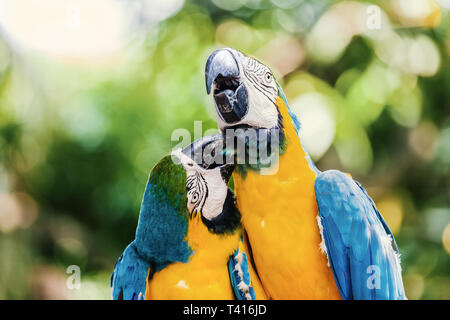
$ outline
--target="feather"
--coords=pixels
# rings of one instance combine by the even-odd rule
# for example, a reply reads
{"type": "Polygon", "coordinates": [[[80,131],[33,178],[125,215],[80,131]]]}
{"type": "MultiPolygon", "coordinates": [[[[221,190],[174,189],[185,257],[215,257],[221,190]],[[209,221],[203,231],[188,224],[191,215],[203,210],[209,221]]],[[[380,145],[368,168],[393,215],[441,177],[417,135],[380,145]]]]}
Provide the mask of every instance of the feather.
{"type": "Polygon", "coordinates": [[[330,170],[319,174],[315,182],[315,189],[321,223],[323,227],[323,233],[330,264],[340,293],[343,299],[374,299],[379,300],[396,299],[406,299],[401,274],[398,249],[393,236],[386,223],[377,209],[374,203],[362,186],[347,175],[336,170],[330,170]]]}
{"type": "Polygon", "coordinates": [[[135,242],[134,241],[128,245],[128,246],[123,253],[118,259],[114,268],[114,271],[111,276],[111,282],[110,284],[113,290],[113,300],[143,300],[145,294],[146,284],[146,278],[151,264],[140,256],[137,251],[135,242]]]}
{"type": "Polygon", "coordinates": [[[251,281],[250,275],[247,254],[243,251],[242,242],[242,236],[241,239],[241,245],[232,255],[229,260],[228,266],[230,277],[231,283],[236,299],[241,300],[256,300],[255,292],[252,286],[251,281]]]}

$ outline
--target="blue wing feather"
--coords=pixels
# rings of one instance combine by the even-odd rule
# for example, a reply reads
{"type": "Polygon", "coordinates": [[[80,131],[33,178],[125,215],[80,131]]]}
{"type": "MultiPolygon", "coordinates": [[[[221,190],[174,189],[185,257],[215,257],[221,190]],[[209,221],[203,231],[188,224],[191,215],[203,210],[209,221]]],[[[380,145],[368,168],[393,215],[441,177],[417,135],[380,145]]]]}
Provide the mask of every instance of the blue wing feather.
{"type": "Polygon", "coordinates": [[[123,299],[127,300],[144,299],[146,287],[146,278],[151,264],[153,272],[157,272],[173,262],[187,262],[192,252],[184,238],[187,230],[187,223],[184,216],[180,215],[177,211],[176,206],[170,202],[164,192],[161,192],[161,187],[153,183],[150,177],[145,189],[140,211],[138,225],[135,239],[130,243],[116,263],[111,279],[111,286],[113,289],[113,299],[123,299]]]}
{"type": "Polygon", "coordinates": [[[375,299],[379,300],[392,299],[406,299],[401,276],[401,270],[397,245],[391,232],[372,200],[362,186],[344,173],[335,170],[331,170],[318,174],[315,184],[315,189],[321,223],[323,228],[323,235],[330,264],[340,293],[343,299],[375,299]]]}
{"type": "Polygon", "coordinates": [[[113,300],[143,300],[145,297],[146,283],[146,279],[150,265],[151,264],[141,257],[137,252],[134,240],[125,250],[116,263],[114,270],[111,276],[111,286],[113,290],[113,300]]]}
{"type": "MultiPolygon", "coordinates": [[[[249,271],[248,259],[246,254],[240,246],[230,257],[228,264],[228,268],[230,277],[231,285],[233,289],[235,296],[237,300],[256,300],[255,292],[253,288],[251,283],[251,279],[249,271]]],[[[241,243],[243,240],[241,236],[241,243]]]]}

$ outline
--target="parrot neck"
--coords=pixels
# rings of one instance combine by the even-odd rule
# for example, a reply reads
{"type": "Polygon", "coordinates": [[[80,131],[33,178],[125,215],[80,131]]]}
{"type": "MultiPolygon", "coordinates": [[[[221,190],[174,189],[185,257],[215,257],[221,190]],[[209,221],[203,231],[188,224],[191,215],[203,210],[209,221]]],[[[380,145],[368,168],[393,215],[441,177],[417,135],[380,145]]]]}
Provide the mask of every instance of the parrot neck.
{"type": "Polygon", "coordinates": [[[278,97],[275,103],[279,112],[279,123],[277,127],[280,131],[279,136],[279,149],[278,156],[272,159],[269,167],[262,167],[258,165],[253,167],[247,163],[237,166],[235,172],[245,179],[248,173],[252,172],[261,176],[287,174],[291,176],[295,175],[296,173],[311,172],[316,176],[320,172],[315,165],[307,152],[303,146],[299,135],[300,123],[295,115],[290,109],[283,94],[282,96],[278,97]]]}
{"type": "MultiPolygon", "coordinates": [[[[238,207],[245,221],[247,213],[252,211],[244,209],[239,205],[246,201],[240,194],[245,193],[245,197],[251,197],[248,192],[253,193],[258,191],[263,185],[266,193],[273,192],[278,194],[283,193],[284,188],[294,188],[294,184],[301,191],[309,195],[314,195],[314,183],[319,171],[316,167],[303,147],[298,134],[299,123],[294,114],[290,112],[284,98],[279,97],[276,102],[282,121],[281,131],[283,129],[284,143],[283,150],[276,161],[264,172],[255,170],[250,170],[244,171],[238,167],[233,174],[238,207]],[[271,190],[272,187],[277,190],[271,190]]],[[[315,210],[310,211],[315,212],[315,210]]]]}
{"type": "Polygon", "coordinates": [[[284,139],[285,139],[282,153],[280,153],[279,160],[275,166],[278,171],[275,175],[282,174],[288,174],[292,176],[297,174],[302,175],[305,173],[313,173],[314,179],[319,172],[309,155],[302,145],[299,134],[300,124],[295,114],[291,112],[290,108],[287,104],[286,99],[284,95],[276,100],[276,104],[282,119],[282,127],[284,139]]]}
{"type": "Polygon", "coordinates": [[[190,219],[190,220],[186,236],[186,240],[193,251],[192,259],[199,259],[205,262],[207,261],[211,264],[215,264],[217,263],[222,264],[227,262],[230,255],[234,252],[238,245],[241,233],[240,225],[233,230],[223,233],[213,233],[205,224],[202,218],[201,214],[197,214],[190,219]]]}
{"type": "MultiPolygon", "coordinates": [[[[270,129],[258,129],[259,132],[263,130],[268,134],[267,138],[260,141],[268,141],[268,150],[272,149],[274,150],[269,152],[271,158],[269,162],[264,163],[259,154],[255,165],[246,160],[250,153],[246,148],[245,158],[240,157],[238,152],[238,164],[245,159],[245,162],[235,167],[235,172],[245,178],[248,172],[256,172],[261,175],[271,175],[273,171],[278,169],[281,164],[283,159],[291,158],[296,159],[296,164],[307,164],[306,168],[302,169],[311,171],[316,174],[320,173],[307,152],[302,145],[300,137],[300,123],[296,115],[290,109],[285,96],[280,86],[279,97],[276,99],[275,104],[278,110],[278,124],[274,127],[270,129]],[[273,133],[278,133],[274,137],[273,133]],[[277,151],[277,154],[272,153],[277,151]]],[[[246,146],[249,147],[246,142],[246,146]]]]}
{"type": "Polygon", "coordinates": [[[206,219],[201,213],[196,212],[190,217],[186,239],[194,252],[193,258],[199,259],[199,255],[205,261],[212,263],[224,263],[234,251],[238,245],[239,240],[241,233],[240,220],[241,222],[241,216],[235,204],[235,199],[233,194],[228,188],[228,193],[221,212],[218,216],[210,220],[206,219]]]}
{"type": "Polygon", "coordinates": [[[201,217],[203,222],[209,230],[211,232],[215,234],[233,234],[240,225],[241,216],[236,206],[235,201],[234,195],[230,189],[227,190],[227,195],[222,208],[222,212],[217,216],[210,220],[206,219],[203,215],[201,217]]]}
{"type": "Polygon", "coordinates": [[[278,84],[279,93],[279,97],[276,101],[276,105],[283,120],[282,122],[284,130],[284,134],[289,136],[289,140],[295,140],[299,141],[301,149],[307,162],[310,169],[316,173],[316,174],[320,172],[315,165],[307,151],[303,147],[301,142],[300,133],[301,125],[295,113],[292,112],[287,101],[287,99],[280,85],[278,84]]]}

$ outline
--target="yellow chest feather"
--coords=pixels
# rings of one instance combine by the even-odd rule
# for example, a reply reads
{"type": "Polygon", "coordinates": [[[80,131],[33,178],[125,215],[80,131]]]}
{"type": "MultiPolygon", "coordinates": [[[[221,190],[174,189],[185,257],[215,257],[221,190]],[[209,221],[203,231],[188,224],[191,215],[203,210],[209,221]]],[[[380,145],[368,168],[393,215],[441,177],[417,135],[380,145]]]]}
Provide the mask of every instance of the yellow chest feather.
{"type": "Polygon", "coordinates": [[[146,299],[177,299],[181,300],[190,299],[218,299],[223,300],[234,299],[234,295],[231,287],[227,264],[230,256],[238,246],[241,232],[238,229],[234,234],[222,235],[212,234],[201,221],[199,214],[190,221],[186,238],[193,252],[188,263],[174,263],[160,271],[155,273],[147,286],[146,299]]]}
{"type": "Polygon", "coordinates": [[[300,143],[284,104],[279,108],[284,120],[287,148],[284,154],[280,155],[278,170],[274,175],[264,175],[248,170],[245,178],[234,172],[234,181],[238,207],[242,215],[242,221],[248,235],[258,273],[265,290],[273,299],[340,299],[331,269],[327,264],[327,258],[320,250],[321,239],[317,221],[318,210],[315,197],[314,184],[316,173],[309,168],[305,153],[300,143]]]}

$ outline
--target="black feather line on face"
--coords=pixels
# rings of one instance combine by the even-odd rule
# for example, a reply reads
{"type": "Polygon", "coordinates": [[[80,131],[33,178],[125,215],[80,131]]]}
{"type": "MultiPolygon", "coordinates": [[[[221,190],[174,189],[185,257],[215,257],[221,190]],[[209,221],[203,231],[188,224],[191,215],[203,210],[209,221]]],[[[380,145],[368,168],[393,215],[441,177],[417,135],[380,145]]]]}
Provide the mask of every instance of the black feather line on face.
{"type": "Polygon", "coordinates": [[[276,92],[271,92],[272,87],[264,85],[259,80],[258,78],[251,73],[244,71],[245,74],[248,80],[252,83],[255,88],[256,89],[264,95],[268,99],[273,102],[273,100],[270,96],[270,95],[275,93],[276,92]]]}
{"type": "Polygon", "coordinates": [[[240,213],[237,208],[235,203],[235,199],[234,195],[230,189],[228,189],[227,196],[224,203],[222,211],[219,215],[214,218],[210,220],[207,219],[202,216],[202,220],[205,225],[209,230],[211,232],[217,234],[230,234],[235,232],[240,226],[241,217],[240,213]]]}
{"type": "Polygon", "coordinates": [[[186,188],[188,195],[188,199],[194,206],[190,213],[190,219],[195,218],[198,213],[202,214],[203,207],[205,203],[209,193],[208,186],[204,178],[201,174],[197,173],[193,175],[188,177],[186,181],[186,188]],[[193,195],[190,194],[193,193],[193,195]]]}

